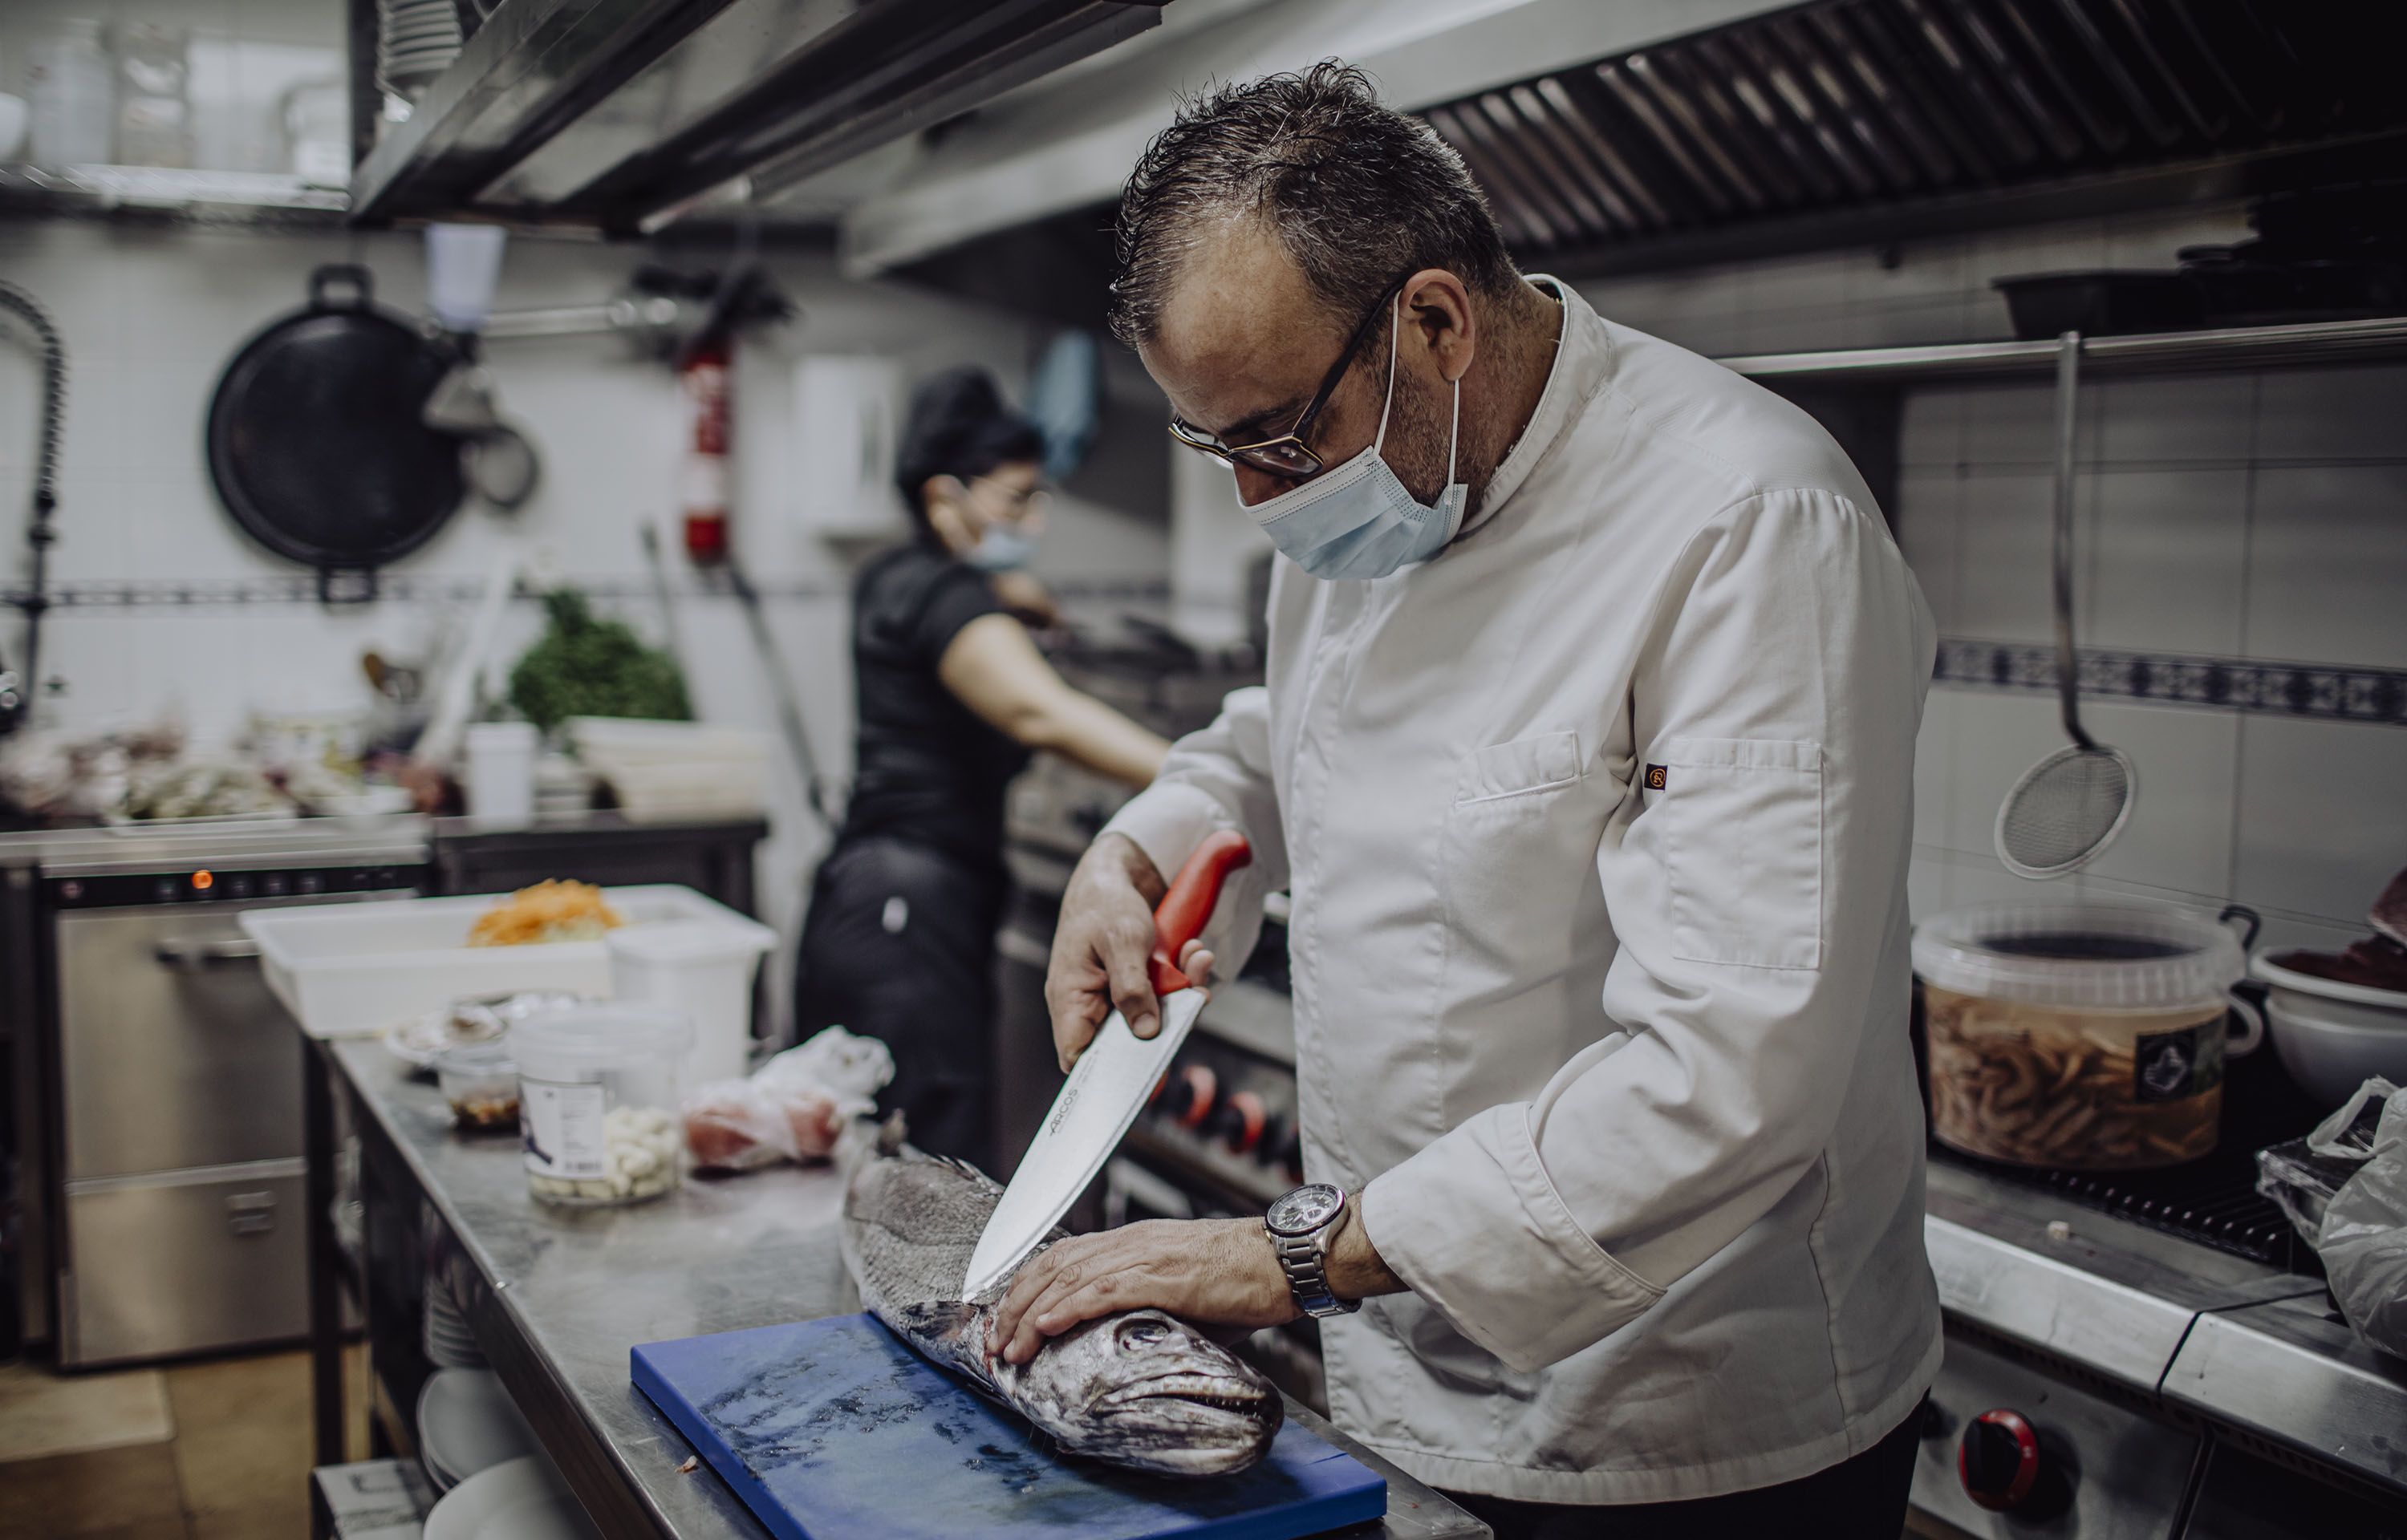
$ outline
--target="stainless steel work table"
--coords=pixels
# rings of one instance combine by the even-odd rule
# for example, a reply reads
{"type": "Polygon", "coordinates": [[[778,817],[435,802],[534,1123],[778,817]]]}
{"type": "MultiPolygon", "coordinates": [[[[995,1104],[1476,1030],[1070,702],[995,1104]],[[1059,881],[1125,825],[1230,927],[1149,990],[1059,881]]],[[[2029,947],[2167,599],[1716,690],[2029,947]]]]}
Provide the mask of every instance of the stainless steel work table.
{"type": "MultiPolygon", "coordinates": [[[[859,1307],[837,1249],[840,1184],[831,1171],[780,1167],[724,1180],[689,1180],[675,1195],[615,1211],[545,1209],[530,1200],[515,1140],[453,1134],[446,1104],[433,1084],[411,1078],[377,1040],[313,1041],[308,1068],[312,1323],[319,1462],[342,1459],[339,1280],[346,1266],[330,1221],[338,1095],[363,1145],[363,1160],[405,1177],[447,1225],[481,1280],[466,1312],[479,1346],[591,1517],[608,1535],[759,1536],[767,1533],[706,1465],[678,1475],[691,1447],[630,1382],[629,1349],[639,1343],[846,1313],[859,1307]]],[[[1290,1402],[1288,1414],[1383,1473],[1390,1484],[1386,1535],[1403,1540],[1486,1535],[1485,1526],[1290,1402]]]]}

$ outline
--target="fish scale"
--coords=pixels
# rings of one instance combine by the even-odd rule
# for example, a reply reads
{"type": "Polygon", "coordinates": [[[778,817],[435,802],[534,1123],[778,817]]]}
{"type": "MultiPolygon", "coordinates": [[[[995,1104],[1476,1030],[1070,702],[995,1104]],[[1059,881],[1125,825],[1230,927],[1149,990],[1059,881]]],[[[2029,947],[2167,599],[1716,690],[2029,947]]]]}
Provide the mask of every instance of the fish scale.
{"type": "Polygon", "coordinates": [[[1024,1366],[1005,1363],[987,1351],[994,1309],[1009,1279],[977,1302],[960,1299],[970,1259],[1003,1189],[966,1164],[929,1156],[903,1146],[899,1127],[889,1125],[866,1157],[856,1136],[843,1213],[842,1252],[867,1310],[923,1355],[1022,1415],[1068,1451],[1138,1469],[1198,1475],[1238,1471],[1259,1460],[1276,1434],[1284,1413],[1276,1392],[1258,1372],[1183,1321],[1152,1310],[1116,1312],[1047,1339],[1024,1366]]]}

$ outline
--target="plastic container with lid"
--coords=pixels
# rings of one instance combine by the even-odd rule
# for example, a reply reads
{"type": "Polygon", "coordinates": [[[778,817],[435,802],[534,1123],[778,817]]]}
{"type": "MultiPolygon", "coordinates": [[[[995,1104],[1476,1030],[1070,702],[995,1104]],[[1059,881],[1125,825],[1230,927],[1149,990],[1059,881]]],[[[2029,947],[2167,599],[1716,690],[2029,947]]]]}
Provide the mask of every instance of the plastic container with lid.
{"type": "Polygon", "coordinates": [[[679,1180],[682,1141],[677,1120],[682,1066],[692,1040],[691,1025],[682,1014],[652,1007],[606,1004],[564,1009],[530,1019],[514,1028],[507,1041],[519,1063],[521,1123],[530,1191],[539,1200],[571,1206],[604,1207],[645,1201],[674,1190],[679,1180]]]}
{"type": "Polygon", "coordinates": [[[776,931],[757,922],[730,915],[620,928],[605,938],[611,956],[614,997],[623,1002],[647,1004],[683,1013],[694,1025],[694,1044],[685,1067],[688,1086],[743,1077],[749,1067],[753,1018],[753,982],[762,959],[776,944],[776,931]]]}
{"type": "Polygon", "coordinates": [[[461,1044],[440,1053],[433,1063],[438,1084],[451,1110],[456,1126],[463,1131],[489,1132],[519,1128],[520,1099],[518,1067],[506,1038],[461,1044]]]}
{"type": "Polygon", "coordinates": [[[2132,1169],[2178,1164],[2210,1153],[2218,1139],[2224,1059],[2252,1051],[2262,1040],[2263,1022],[2254,1006],[2229,993],[2245,969],[2241,938],[2212,918],[2167,907],[2100,903],[2013,904],[1953,911],[1917,925],[1912,947],[1915,970],[1923,983],[1933,1133],[1944,1143],[1973,1155],[2018,1164],[2077,1169],[2132,1169]],[[2227,1042],[2229,1017],[2237,1010],[2245,1030],[2227,1042]]]}

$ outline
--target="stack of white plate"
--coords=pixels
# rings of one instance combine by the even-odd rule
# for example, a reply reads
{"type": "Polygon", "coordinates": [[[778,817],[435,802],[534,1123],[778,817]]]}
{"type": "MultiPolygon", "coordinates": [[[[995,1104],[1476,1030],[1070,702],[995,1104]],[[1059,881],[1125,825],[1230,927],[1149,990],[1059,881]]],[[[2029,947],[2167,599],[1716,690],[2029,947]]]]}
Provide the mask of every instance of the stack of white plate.
{"type": "Polygon", "coordinates": [[[380,0],[380,21],[377,78],[385,91],[413,101],[457,59],[464,39],[455,0],[380,0]]]}
{"type": "Polygon", "coordinates": [[[424,1304],[423,1347],[428,1361],[440,1369],[482,1369],[487,1363],[449,1285],[431,1271],[426,1285],[424,1304]]]}
{"type": "Polygon", "coordinates": [[[420,1457],[431,1481],[442,1491],[449,1491],[480,1472],[539,1450],[540,1445],[492,1371],[447,1367],[430,1377],[418,1402],[418,1427],[420,1457]]]}
{"type": "Polygon", "coordinates": [[[555,1470],[538,1455],[497,1464],[464,1481],[439,1501],[428,1514],[422,1529],[423,1540],[593,1540],[599,1533],[555,1470]]]}

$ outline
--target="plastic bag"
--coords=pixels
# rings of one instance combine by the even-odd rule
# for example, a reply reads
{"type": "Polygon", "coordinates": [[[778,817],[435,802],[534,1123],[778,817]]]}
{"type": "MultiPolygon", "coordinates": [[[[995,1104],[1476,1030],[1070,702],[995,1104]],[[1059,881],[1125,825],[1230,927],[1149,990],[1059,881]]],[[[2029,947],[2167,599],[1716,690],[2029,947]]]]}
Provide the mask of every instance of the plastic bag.
{"type": "MultiPolygon", "coordinates": [[[[2369,1081],[2343,1112],[2351,1116],[2377,1090],[2387,1098],[2373,1134],[2371,1154],[2328,1203],[2316,1244],[2332,1293],[2347,1321],[2367,1342],[2385,1351],[2407,1358],[2407,1100],[2385,1081],[2369,1081]]],[[[2322,1137],[2334,1125],[2329,1120],[2315,1132],[2322,1137]]]]}
{"type": "Polygon", "coordinates": [[[847,1123],[874,1110],[876,1095],[893,1078],[892,1057],[883,1043],[832,1025],[805,1043],[773,1057],[747,1079],[709,1082],[688,1095],[681,1108],[688,1147],[699,1167],[745,1171],[781,1161],[826,1160],[847,1123]]]}
{"type": "Polygon", "coordinates": [[[2386,1101],[2398,1088],[2378,1077],[2367,1080],[2352,1098],[2308,1135],[2258,1151],[2257,1191],[2276,1203],[2308,1244],[2317,1243],[2329,1202],[2371,1154],[2374,1133],[2386,1101]]]}

